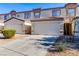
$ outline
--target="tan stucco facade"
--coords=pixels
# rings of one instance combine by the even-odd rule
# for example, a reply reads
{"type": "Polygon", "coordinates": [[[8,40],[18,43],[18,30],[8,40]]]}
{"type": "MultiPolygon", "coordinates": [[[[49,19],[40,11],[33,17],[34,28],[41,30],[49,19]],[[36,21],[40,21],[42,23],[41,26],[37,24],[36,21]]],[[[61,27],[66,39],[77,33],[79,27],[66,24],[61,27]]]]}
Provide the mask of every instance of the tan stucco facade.
{"type": "MultiPolygon", "coordinates": [[[[12,28],[12,25],[13,27],[17,28],[17,30],[19,34],[19,30],[23,33],[24,33],[25,30],[26,30],[27,26],[24,25],[24,23],[25,21],[32,21],[33,20],[34,22],[31,22],[32,23],[32,28],[31,31],[32,31],[32,33],[34,33],[33,31],[35,31],[35,34],[39,34],[39,33],[42,33],[43,34],[43,32],[45,33],[44,31],[44,28],[43,27],[47,27],[48,28],[48,27],[51,27],[51,29],[47,29],[47,30],[45,29],[46,31],[49,31],[52,32],[55,31],[56,28],[58,32],[60,29],[58,27],[62,27],[60,25],[61,22],[62,24],[65,23],[65,20],[68,20],[64,18],[69,18],[69,22],[72,23],[73,26],[72,26],[72,31],[74,31],[74,27],[75,25],[74,24],[75,24],[75,19],[74,18],[79,17],[79,6],[77,4],[74,3],[66,4],[64,7],[48,8],[48,9],[37,8],[37,9],[34,9],[29,11],[17,12],[16,11],[13,12],[15,13],[15,17],[13,18],[13,19],[10,20],[9,21],[7,21],[9,19],[13,17],[11,15],[13,14],[11,12],[7,14],[7,19],[6,22],[3,23],[5,24],[5,27],[8,27],[8,28],[11,27],[12,28]],[[59,16],[54,16],[52,15],[53,12],[52,12],[53,10],[59,10],[60,11],[60,15],[59,16]],[[75,14],[74,16],[69,16],[69,13],[68,12],[69,9],[75,9],[74,15],[75,14]],[[35,18],[34,14],[35,12],[39,12],[40,13],[40,17],[39,18],[35,18]],[[25,17],[25,13],[30,13],[31,16],[27,19],[24,18],[25,17]],[[17,20],[17,19],[20,19],[24,21],[17,20]],[[63,18],[63,20],[60,21],[61,18],[63,18]],[[40,30],[38,31],[38,27],[40,30]],[[18,15],[20,16],[18,17],[18,15]],[[57,26],[57,28],[55,26],[57,26]],[[34,28],[36,29],[34,30],[34,28]],[[14,18],[17,18],[17,19],[14,18]],[[72,18],[70,19],[70,18],[72,18]],[[44,26],[42,27],[42,26],[44,26]],[[20,28],[18,29],[18,28],[20,28]],[[40,28],[42,28],[40,29],[40,28]],[[14,26],[15,25],[15,26],[14,26]],[[42,30],[41,29],[42,29],[42,30]],[[43,31],[43,32],[42,32],[43,31]]],[[[5,14],[3,14],[0,16],[0,18],[4,20],[3,18],[4,18],[5,14]]],[[[46,34],[47,34],[47,33],[46,34]]]]}

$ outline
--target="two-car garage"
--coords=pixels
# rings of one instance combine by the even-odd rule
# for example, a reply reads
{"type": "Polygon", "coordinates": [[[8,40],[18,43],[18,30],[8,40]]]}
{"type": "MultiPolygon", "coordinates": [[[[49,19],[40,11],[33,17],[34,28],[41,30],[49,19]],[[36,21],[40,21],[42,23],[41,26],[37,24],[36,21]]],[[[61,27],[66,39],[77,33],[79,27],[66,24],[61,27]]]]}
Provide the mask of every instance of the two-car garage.
{"type": "Polygon", "coordinates": [[[32,34],[39,34],[44,35],[42,34],[46,35],[50,35],[57,36],[63,34],[59,31],[63,29],[63,28],[62,24],[63,26],[63,20],[55,20],[57,21],[53,20],[46,20],[48,21],[44,20],[46,21],[36,21],[32,22],[32,34]]]}

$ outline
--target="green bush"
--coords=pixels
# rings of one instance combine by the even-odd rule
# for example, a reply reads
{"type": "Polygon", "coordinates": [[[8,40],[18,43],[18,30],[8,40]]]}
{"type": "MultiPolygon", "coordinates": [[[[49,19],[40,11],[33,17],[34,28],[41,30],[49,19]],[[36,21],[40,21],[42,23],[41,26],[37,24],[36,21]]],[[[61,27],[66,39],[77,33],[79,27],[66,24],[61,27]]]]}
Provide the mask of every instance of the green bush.
{"type": "Polygon", "coordinates": [[[55,47],[57,48],[59,52],[63,52],[65,49],[66,48],[62,45],[59,45],[55,47]]]}
{"type": "Polygon", "coordinates": [[[3,31],[2,29],[2,34],[3,34],[5,38],[10,38],[14,36],[16,32],[16,30],[12,29],[4,29],[3,31]]]}

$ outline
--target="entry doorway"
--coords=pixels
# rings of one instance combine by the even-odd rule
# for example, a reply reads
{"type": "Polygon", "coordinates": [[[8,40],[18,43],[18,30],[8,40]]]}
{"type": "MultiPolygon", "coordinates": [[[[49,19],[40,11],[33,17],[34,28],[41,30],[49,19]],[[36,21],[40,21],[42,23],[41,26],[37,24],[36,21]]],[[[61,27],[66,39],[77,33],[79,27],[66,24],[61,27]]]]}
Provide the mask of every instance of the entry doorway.
{"type": "Polygon", "coordinates": [[[63,34],[67,36],[72,36],[73,35],[72,28],[72,23],[64,23],[64,33],[63,34]]]}
{"type": "Polygon", "coordinates": [[[27,26],[27,28],[25,28],[25,34],[31,34],[31,26],[27,26]]]}

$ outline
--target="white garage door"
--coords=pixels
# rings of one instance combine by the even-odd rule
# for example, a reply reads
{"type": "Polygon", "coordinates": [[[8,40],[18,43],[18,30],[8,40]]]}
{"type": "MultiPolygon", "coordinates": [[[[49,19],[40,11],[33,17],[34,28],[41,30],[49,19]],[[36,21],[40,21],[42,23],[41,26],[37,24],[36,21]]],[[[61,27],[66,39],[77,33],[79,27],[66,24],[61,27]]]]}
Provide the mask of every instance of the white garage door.
{"type": "Polygon", "coordinates": [[[32,27],[33,31],[32,29],[33,32],[31,33],[36,34],[40,34],[53,35],[57,36],[61,34],[60,32],[61,24],[62,23],[64,22],[61,21],[47,21],[43,22],[34,22],[32,23],[32,27]]]}
{"type": "Polygon", "coordinates": [[[11,25],[7,25],[6,27],[11,29],[15,29],[17,34],[22,33],[23,33],[22,30],[23,32],[22,27],[22,25],[20,24],[9,24],[11,25]]]}

